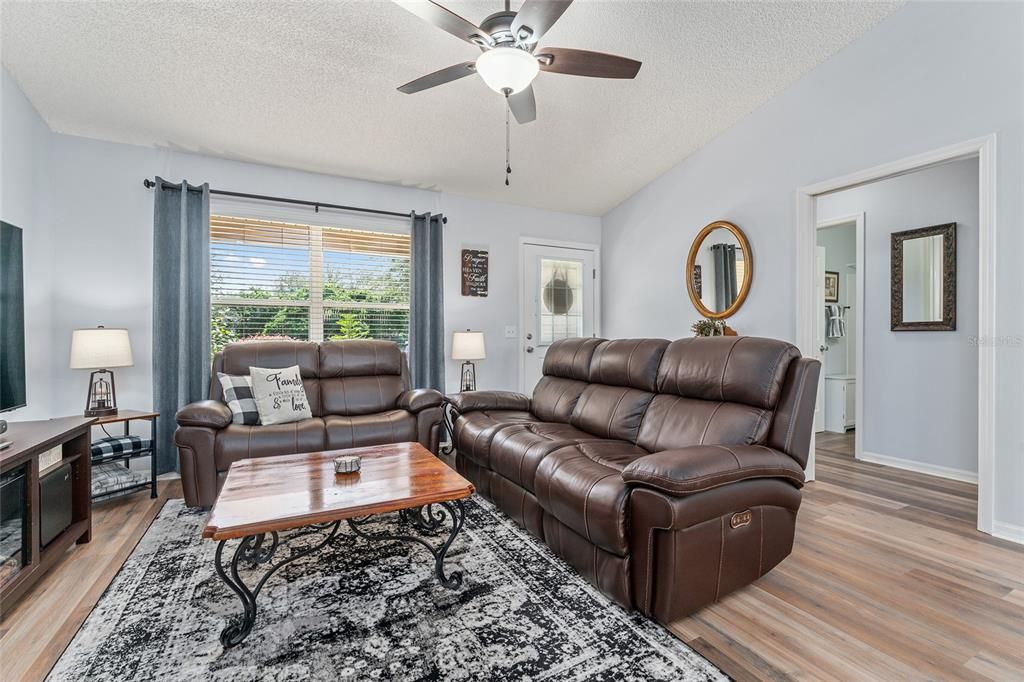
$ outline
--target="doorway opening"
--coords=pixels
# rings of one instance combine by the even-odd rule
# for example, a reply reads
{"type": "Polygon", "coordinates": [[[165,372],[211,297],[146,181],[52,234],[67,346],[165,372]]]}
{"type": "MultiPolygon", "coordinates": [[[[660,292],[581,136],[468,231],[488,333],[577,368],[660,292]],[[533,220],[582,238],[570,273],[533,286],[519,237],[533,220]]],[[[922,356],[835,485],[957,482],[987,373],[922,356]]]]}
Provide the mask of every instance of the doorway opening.
{"type": "MultiPolygon", "coordinates": [[[[823,383],[845,384],[845,390],[833,388],[833,408],[840,419],[834,433],[823,426],[829,406],[828,386],[823,386],[821,423],[815,422],[816,440],[848,451],[860,459],[940,477],[977,483],[977,529],[993,533],[995,357],[992,348],[975,340],[994,336],[995,242],[995,139],[991,135],[797,190],[797,340],[804,354],[823,358],[823,383]],[[821,267],[819,247],[832,238],[853,222],[855,255],[852,266],[821,267]],[[910,244],[900,241],[916,231],[954,225],[955,261],[941,259],[942,245],[910,244]],[[925,304],[946,292],[950,279],[955,281],[956,324],[949,329],[941,306],[925,304]],[[907,326],[897,319],[912,299],[922,303],[925,317],[907,318],[920,321],[907,326]],[[827,316],[842,317],[846,305],[846,334],[836,319],[829,329],[827,316]],[[825,287],[833,304],[839,308],[825,308],[825,287]],[[843,301],[844,284],[853,301],[843,301]],[[856,239],[858,214],[862,239],[856,239]],[[854,401],[849,401],[848,389],[853,385],[854,401]],[[941,315],[932,322],[926,311],[941,315]],[[920,277],[909,276],[915,266],[920,277]]],[[[814,440],[808,476],[814,478],[814,440]]]]}
{"type": "Polygon", "coordinates": [[[819,446],[862,459],[862,439],[858,429],[857,415],[863,412],[863,385],[858,380],[858,372],[862,362],[863,341],[859,302],[863,299],[863,269],[859,266],[863,257],[865,217],[863,212],[833,217],[819,205],[816,238],[816,277],[818,292],[816,331],[818,335],[816,357],[822,364],[822,377],[819,382],[814,419],[814,430],[820,440],[819,446]]]}

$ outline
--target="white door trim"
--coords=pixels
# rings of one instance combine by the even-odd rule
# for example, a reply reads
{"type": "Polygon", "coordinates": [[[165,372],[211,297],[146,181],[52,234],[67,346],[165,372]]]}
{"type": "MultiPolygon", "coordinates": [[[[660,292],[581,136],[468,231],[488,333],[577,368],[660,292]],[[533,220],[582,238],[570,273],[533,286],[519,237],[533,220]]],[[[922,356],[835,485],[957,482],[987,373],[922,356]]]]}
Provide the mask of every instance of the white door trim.
{"type": "Polygon", "coordinates": [[[519,316],[518,385],[521,392],[525,390],[525,356],[522,350],[522,336],[527,326],[526,313],[524,304],[526,283],[522,280],[524,269],[524,246],[529,245],[573,249],[592,252],[593,256],[595,269],[593,298],[594,302],[593,321],[593,332],[595,336],[601,336],[601,281],[602,273],[600,247],[598,243],[564,241],[533,237],[520,237],[518,249],[518,298],[519,316]]]}
{"type": "MultiPolygon", "coordinates": [[[[833,218],[817,223],[816,230],[851,223],[855,223],[855,282],[856,321],[854,338],[856,370],[855,375],[855,408],[856,428],[854,457],[863,460],[863,447],[864,383],[863,378],[864,356],[864,317],[865,301],[864,297],[865,287],[865,212],[854,214],[833,218]]],[[[824,380],[824,371],[821,378],[824,380]]]]}
{"type": "MultiPolygon", "coordinates": [[[[813,279],[816,238],[815,196],[821,195],[908,173],[953,160],[976,157],[979,163],[979,267],[978,334],[981,339],[996,337],[995,297],[996,292],[996,134],[991,134],[797,189],[795,196],[796,202],[796,297],[795,304],[797,345],[805,355],[814,345],[814,283],[813,279]]],[[[995,347],[987,343],[978,343],[978,530],[991,534],[994,526],[994,492],[996,476],[995,439],[995,347]]],[[[813,433],[808,468],[808,479],[813,478],[814,439],[813,433]]]]}

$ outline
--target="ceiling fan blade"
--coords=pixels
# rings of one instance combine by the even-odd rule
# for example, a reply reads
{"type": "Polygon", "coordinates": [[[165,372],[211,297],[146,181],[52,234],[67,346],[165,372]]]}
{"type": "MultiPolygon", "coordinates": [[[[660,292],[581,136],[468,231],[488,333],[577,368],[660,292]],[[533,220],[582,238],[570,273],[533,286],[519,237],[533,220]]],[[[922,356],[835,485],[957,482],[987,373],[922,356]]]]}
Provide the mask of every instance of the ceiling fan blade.
{"type": "Polygon", "coordinates": [[[525,89],[508,97],[508,104],[511,111],[516,120],[520,124],[530,123],[536,119],[536,101],[532,85],[525,89]]]}
{"type": "Polygon", "coordinates": [[[406,94],[411,94],[454,81],[475,73],[475,64],[472,60],[444,68],[409,82],[399,87],[398,90],[406,94]]]}
{"type": "Polygon", "coordinates": [[[561,48],[544,48],[537,50],[536,54],[542,71],[589,77],[633,79],[642,65],[640,61],[609,54],[582,50],[561,48]]]}
{"type": "Polygon", "coordinates": [[[432,0],[393,0],[395,3],[431,24],[463,40],[479,46],[493,44],[491,37],[481,29],[465,19],[432,0]]]}
{"type": "Polygon", "coordinates": [[[511,27],[512,33],[521,43],[534,44],[542,37],[561,16],[573,0],[526,0],[513,21],[511,27]]]}

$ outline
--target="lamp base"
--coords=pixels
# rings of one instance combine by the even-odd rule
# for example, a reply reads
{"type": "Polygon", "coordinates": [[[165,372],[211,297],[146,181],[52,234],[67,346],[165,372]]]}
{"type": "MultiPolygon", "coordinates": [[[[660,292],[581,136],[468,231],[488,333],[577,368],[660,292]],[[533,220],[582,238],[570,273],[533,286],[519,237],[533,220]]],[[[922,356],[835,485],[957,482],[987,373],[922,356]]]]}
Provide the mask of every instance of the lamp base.
{"type": "Polygon", "coordinates": [[[476,391],[476,384],[475,367],[474,363],[468,361],[463,363],[461,377],[461,391],[476,391]]]}
{"type": "Polygon", "coordinates": [[[113,372],[105,368],[91,372],[85,408],[83,413],[85,417],[99,417],[116,415],[118,411],[116,397],[116,391],[113,372]]]}
{"type": "Polygon", "coordinates": [[[117,415],[118,410],[115,406],[110,408],[102,408],[86,409],[83,416],[88,417],[96,417],[117,415]]]}

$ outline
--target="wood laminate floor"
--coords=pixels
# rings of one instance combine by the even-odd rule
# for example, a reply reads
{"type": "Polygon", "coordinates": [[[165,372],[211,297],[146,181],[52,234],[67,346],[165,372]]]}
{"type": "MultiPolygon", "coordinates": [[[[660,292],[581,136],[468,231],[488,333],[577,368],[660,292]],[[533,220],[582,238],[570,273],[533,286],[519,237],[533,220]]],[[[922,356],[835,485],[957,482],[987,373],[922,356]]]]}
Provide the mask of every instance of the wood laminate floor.
{"type": "MultiPolygon", "coordinates": [[[[673,625],[671,630],[736,679],[886,680],[949,679],[1024,680],[1024,547],[991,538],[975,530],[976,486],[853,460],[853,435],[820,434],[817,443],[818,480],[806,486],[793,555],[757,583],[726,597],[723,601],[673,625]]],[[[166,500],[182,495],[177,480],[160,483],[160,498],[154,501],[141,494],[105,503],[95,508],[93,542],[73,549],[0,624],[0,680],[41,680],[47,673],[166,500]]]]}
{"type": "Polygon", "coordinates": [[[818,480],[805,486],[793,554],[760,581],[671,627],[677,635],[738,680],[756,679],[871,680],[1024,680],[1024,547],[976,531],[977,486],[854,460],[852,434],[818,434],[816,446],[818,480]]]}

